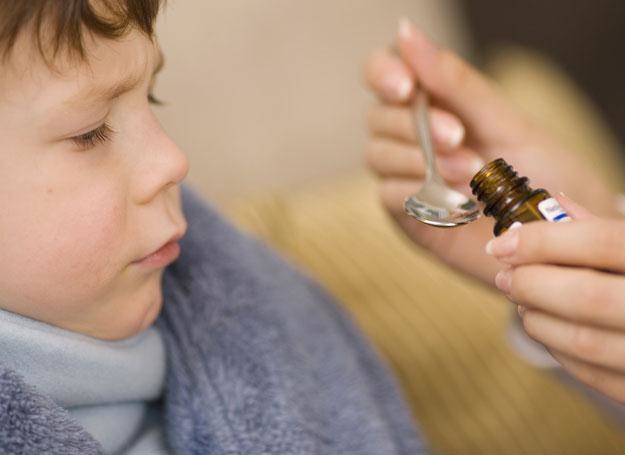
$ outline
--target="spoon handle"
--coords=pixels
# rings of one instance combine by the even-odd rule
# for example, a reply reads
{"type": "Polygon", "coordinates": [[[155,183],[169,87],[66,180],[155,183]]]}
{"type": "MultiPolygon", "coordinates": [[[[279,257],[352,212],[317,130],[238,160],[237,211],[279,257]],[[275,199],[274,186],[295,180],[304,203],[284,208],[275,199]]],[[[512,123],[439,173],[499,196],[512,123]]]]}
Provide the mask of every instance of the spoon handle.
{"type": "Polygon", "coordinates": [[[419,89],[416,95],[416,99],[414,117],[417,134],[425,161],[425,182],[434,181],[438,183],[443,183],[442,179],[439,174],[436,164],[436,159],[434,155],[434,148],[430,132],[428,95],[423,89],[419,89]]]}

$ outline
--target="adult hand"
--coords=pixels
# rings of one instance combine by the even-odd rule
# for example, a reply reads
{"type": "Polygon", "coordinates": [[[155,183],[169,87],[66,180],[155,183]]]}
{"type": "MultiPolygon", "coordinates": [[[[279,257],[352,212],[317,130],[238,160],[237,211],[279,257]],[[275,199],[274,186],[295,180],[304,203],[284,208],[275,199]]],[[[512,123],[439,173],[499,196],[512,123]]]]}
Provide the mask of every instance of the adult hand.
{"type": "Polygon", "coordinates": [[[625,221],[597,218],[560,196],[560,202],[576,221],[571,223],[534,222],[508,231],[488,244],[487,251],[506,266],[496,275],[496,284],[519,308],[525,330],[528,335],[545,346],[554,357],[568,372],[587,385],[620,402],[625,403],[625,221]]]}
{"type": "Polygon", "coordinates": [[[518,112],[499,92],[494,84],[452,52],[434,46],[424,34],[407,21],[402,21],[397,39],[400,56],[386,50],[374,52],[367,63],[366,72],[367,81],[379,100],[371,109],[368,116],[369,143],[366,154],[368,165],[380,179],[380,193],[383,204],[408,236],[417,243],[430,250],[453,267],[491,283],[498,268],[497,262],[484,253],[483,246],[492,235],[493,220],[485,219],[454,229],[441,229],[424,225],[406,215],[403,208],[404,199],[421,188],[424,175],[424,165],[412,122],[411,101],[419,86],[428,90],[432,104],[431,125],[441,174],[451,186],[468,194],[470,179],[482,164],[499,157],[506,159],[519,173],[530,176],[532,185],[558,191],[565,191],[584,204],[591,204],[599,214],[612,211],[613,196],[599,177],[587,169],[587,165],[557,143],[518,112]]]}

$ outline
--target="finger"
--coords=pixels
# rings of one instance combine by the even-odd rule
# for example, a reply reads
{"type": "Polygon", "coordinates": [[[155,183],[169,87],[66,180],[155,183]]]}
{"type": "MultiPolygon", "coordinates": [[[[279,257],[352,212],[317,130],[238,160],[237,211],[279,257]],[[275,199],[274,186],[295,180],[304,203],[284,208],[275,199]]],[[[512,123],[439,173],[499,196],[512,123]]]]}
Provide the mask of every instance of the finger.
{"type": "Polygon", "coordinates": [[[497,287],[509,296],[512,301],[527,308],[543,311],[568,320],[584,324],[617,329],[625,329],[625,278],[618,275],[588,269],[542,265],[530,265],[503,270],[497,274],[495,281],[497,287]]]}
{"type": "Polygon", "coordinates": [[[416,29],[410,21],[401,20],[398,41],[401,55],[416,76],[417,80],[438,100],[459,116],[465,122],[468,129],[480,140],[490,143],[509,144],[527,140],[528,126],[521,119],[517,112],[512,110],[509,104],[495,88],[494,84],[449,50],[441,50],[434,46],[422,32],[416,29]]]}
{"type": "Polygon", "coordinates": [[[556,195],[557,201],[564,210],[569,216],[575,220],[580,220],[587,219],[595,217],[590,211],[573,200],[563,193],[561,192],[556,195]]]}
{"type": "Polygon", "coordinates": [[[412,97],[414,86],[414,77],[410,71],[399,57],[393,55],[386,50],[378,50],[373,52],[369,58],[365,67],[365,77],[368,84],[379,97],[386,102],[395,103],[402,103],[407,101],[412,97]]]}
{"type": "MultiPolygon", "coordinates": [[[[375,105],[369,111],[367,120],[369,130],[375,135],[397,139],[407,142],[418,143],[418,138],[411,108],[386,105],[375,105]]],[[[434,143],[439,153],[449,151],[459,146],[464,139],[465,129],[457,117],[445,111],[433,107],[430,111],[430,126],[434,143]]]]}
{"type": "Polygon", "coordinates": [[[374,138],[368,145],[366,155],[367,166],[379,176],[383,178],[387,177],[421,179],[424,175],[424,162],[421,150],[416,146],[404,142],[400,142],[384,138],[374,138]]]}
{"type": "MultiPolygon", "coordinates": [[[[381,138],[374,138],[368,145],[366,155],[367,165],[381,177],[422,179],[425,171],[423,153],[419,147],[403,142],[381,138]]],[[[481,163],[479,156],[469,148],[461,147],[452,154],[442,154],[437,157],[437,164],[442,177],[449,183],[453,184],[468,183],[475,173],[479,170],[481,163]]]]}
{"type": "Polygon", "coordinates": [[[541,311],[526,309],[523,313],[523,325],[528,335],[535,340],[544,345],[549,349],[563,353],[572,358],[621,372],[625,372],[625,335],[621,332],[598,328],[592,326],[579,324],[557,317],[541,311]]]}
{"type": "Polygon", "coordinates": [[[625,272],[625,221],[592,217],[571,223],[530,222],[516,229],[510,230],[487,243],[486,251],[505,264],[515,265],[534,263],[557,264],[594,268],[619,272],[625,272]]]}
{"type": "Polygon", "coordinates": [[[552,351],[554,357],[566,370],[581,382],[615,400],[625,404],[625,375],[614,371],[587,363],[573,358],[563,353],[552,351]]]}

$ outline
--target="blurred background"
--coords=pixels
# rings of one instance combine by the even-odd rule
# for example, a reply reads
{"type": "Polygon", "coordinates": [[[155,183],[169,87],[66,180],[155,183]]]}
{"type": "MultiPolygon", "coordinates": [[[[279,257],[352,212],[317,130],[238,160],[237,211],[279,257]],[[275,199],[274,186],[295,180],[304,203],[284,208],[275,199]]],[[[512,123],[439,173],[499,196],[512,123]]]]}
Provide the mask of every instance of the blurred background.
{"type": "Polygon", "coordinates": [[[258,191],[305,185],[320,179],[330,179],[361,168],[365,141],[364,121],[366,109],[371,100],[363,81],[362,68],[370,50],[389,45],[395,37],[398,19],[403,16],[411,17],[438,41],[469,55],[472,48],[466,22],[452,0],[320,0],[314,1],[272,0],[230,0],[226,1],[170,0],[157,28],[167,64],[157,82],[155,93],[170,105],[157,111],[167,130],[188,154],[191,162],[190,179],[213,201],[222,204],[234,197],[242,197],[258,191]]]}
{"type": "Polygon", "coordinates": [[[340,176],[362,166],[364,142],[363,115],[371,98],[362,82],[361,68],[370,50],[390,44],[395,35],[398,17],[409,16],[439,43],[448,46],[482,67],[501,46],[522,45],[541,52],[560,65],[601,109],[601,114],[619,141],[625,141],[625,91],[622,87],[625,71],[622,47],[624,41],[625,3],[621,0],[393,0],[318,0],[314,2],[294,2],[290,0],[235,0],[231,1],[170,0],[157,28],[166,57],[166,66],[157,85],[157,94],[169,104],[157,112],[167,129],[188,154],[192,163],[190,178],[217,204],[264,189],[280,189],[340,176]]]}
{"type": "Polygon", "coordinates": [[[189,180],[206,198],[226,210],[239,225],[272,246],[322,283],[353,317],[393,369],[418,422],[435,453],[466,455],[619,455],[625,453],[625,426],[612,416],[610,406],[591,400],[580,389],[522,361],[510,348],[505,334],[510,314],[510,303],[496,291],[455,273],[402,236],[379,205],[375,181],[364,171],[365,112],[374,100],[363,82],[362,68],[370,51],[392,43],[400,16],[409,17],[438,43],[453,49],[486,72],[512,102],[575,151],[587,155],[588,160],[624,191],[625,92],[620,85],[625,74],[624,39],[625,2],[621,0],[319,0],[306,2],[289,0],[169,0],[157,27],[166,62],[154,93],[168,104],[155,110],[167,131],[188,154],[191,165],[189,180]]]}
{"type": "Polygon", "coordinates": [[[622,85],[625,75],[625,60],[622,50],[625,43],[625,3],[621,0],[461,0],[460,4],[476,47],[480,62],[484,62],[493,48],[511,44],[522,45],[541,52],[561,66],[600,107],[605,119],[615,133],[621,143],[625,142],[625,90],[622,85]]]}

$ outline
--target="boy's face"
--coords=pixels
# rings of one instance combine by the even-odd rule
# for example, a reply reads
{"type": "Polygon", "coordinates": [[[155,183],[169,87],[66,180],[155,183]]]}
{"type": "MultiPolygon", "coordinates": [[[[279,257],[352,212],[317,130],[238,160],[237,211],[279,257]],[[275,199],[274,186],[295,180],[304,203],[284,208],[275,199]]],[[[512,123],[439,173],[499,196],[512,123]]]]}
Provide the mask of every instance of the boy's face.
{"type": "Polygon", "coordinates": [[[160,58],[157,46],[139,32],[134,31],[119,41],[87,38],[87,63],[64,63],[53,73],[39,56],[27,33],[21,35],[12,55],[0,72],[0,252],[0,308],[71,330],[104,339],[118,339],[130,336],[148,327],[157,317],[162,303],[161,282],[164,266],[154,267],[133,263],[158,249],[174,235],[185,233],[187,225],[181,210],[179,185],[188,172],[188,160],[163,131],[150,109],[148,96],[160,58]]]}

